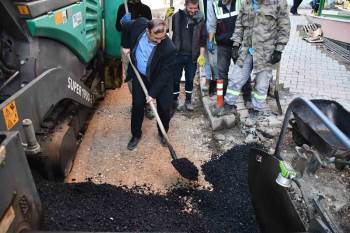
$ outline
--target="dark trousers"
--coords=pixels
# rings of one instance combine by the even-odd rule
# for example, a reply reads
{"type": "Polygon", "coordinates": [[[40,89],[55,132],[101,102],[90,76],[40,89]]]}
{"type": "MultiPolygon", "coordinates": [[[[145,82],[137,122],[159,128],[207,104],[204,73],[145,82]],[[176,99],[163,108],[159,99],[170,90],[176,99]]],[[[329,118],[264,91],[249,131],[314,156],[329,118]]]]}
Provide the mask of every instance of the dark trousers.
{"type": "MultiPolygon", "coordinates": [[[[132,103],[131,126],[131,132],[133,136],[137,137],[141,137],[142,131],[141,129],[144,117],[144,111],[146,102],[145,95],[139,82],[136,77],[133,77],[132,82],[132,103]]],[[[171,85],[167,85],[167,86],[163,88],[160,94],[156,99],[157,105],[157,111],[164,127],[167,132],[169,128],[169,124],[171,116],[170,113],[172,105],[172,89],[173,89],[171,85]]],[[[142,77],[147,89],[149,89],[150,85],[146,78],[142,77]]],[[[161,133],[158,125],[158,130],[159,134],[161,133]]]]}
{"type": "Polygon", "coordinates": [[[173,100],[177,100],[180,93],[180,83],[182,75],[183,70],[185,70],[185,85],[186,99],[187,101],[191,101],[193,88],[193,81],[196,71],[197,67],[196,63],[192,61],[192,56],[190,55],[184,55],[178,54],[176,57],[175,76],[174,85],[173,100]]]}
{"type": "Polygon", "coordinates": [[[293,6],[292,6],[290,11],[292,14],[296,14],[297,12],[298,7],[299,7],[302,2],[302,0],[293,0],[293,6]]]}
{"type": "MultiPolygon", "coordinates": [[[[218,45],[217,48],[217,57],[218,77],[219,79],[224,80],[223,95],[227,94],[226,93],[227,88],[228,84],[228,74],[231,61],[235,62],[237,61],[233,61],[232,52],[232,47],[228,46],[224,46],[218,45]]],[[[251,87],[251,78],[249,78],[246,84],[242,87],[243,95],[244,99],[249,99],[250,97],[252,88],[251,87]]]]}

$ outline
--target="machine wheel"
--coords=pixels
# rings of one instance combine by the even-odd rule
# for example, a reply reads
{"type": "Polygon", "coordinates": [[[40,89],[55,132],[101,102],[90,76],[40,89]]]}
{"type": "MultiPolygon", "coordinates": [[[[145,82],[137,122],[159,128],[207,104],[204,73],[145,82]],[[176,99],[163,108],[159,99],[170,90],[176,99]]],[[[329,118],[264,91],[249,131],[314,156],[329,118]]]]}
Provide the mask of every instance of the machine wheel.
{"type": "Polygon", "coordinates": [[[72,168],[74,159],[79,145],[74,129],[69,124],[70,121],[67,120],[57,126],[55,132],[51,134],[45,148],[45,153],[48,157],[46,167],[46,171],[50,178],[62,179],[66,177],[70,172],[72,168]]]}

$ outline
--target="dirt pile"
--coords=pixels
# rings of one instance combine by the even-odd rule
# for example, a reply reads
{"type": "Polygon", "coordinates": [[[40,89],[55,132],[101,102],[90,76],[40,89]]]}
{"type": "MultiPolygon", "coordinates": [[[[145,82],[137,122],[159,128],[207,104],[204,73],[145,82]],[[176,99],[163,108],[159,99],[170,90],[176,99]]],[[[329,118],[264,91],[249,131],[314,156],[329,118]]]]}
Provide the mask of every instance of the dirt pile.
{"type": "Polygon", "coordinates": [[[129,189],[106,184],[98,185],[88,182],[84,183],[68,184],[50,182],[36,177],[37,185],[43,205],[44,213],[43,222],[41,230],[100,231],[164,231],[209,232],[257,232],[254,210],[251,204],[247,181],[247,158],[249,146],[245,145],[236,147],[213,159],[202,166],[202,170],[206,178],[213,186],[213,190],[202,190],[194,185],[190,187],[179,184],[171,190],[165,196],[150,192],[150,188],[146,186],[140,186],[129,189]]]}

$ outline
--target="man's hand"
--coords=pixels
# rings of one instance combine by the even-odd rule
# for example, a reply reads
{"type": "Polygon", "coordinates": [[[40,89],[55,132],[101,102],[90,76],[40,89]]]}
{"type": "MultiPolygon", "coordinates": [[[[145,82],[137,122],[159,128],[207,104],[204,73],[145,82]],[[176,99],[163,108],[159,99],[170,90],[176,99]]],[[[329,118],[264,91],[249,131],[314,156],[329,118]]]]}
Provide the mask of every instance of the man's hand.
{"type": "Polygon", "coordinates": [[[235,62],[236,62],[239,56],[239,46],[233,46],[232,51],[232,58],[234,61],[235,62]]]}
{"type": "Polygon", "coordinates": [[[202,55],[200,55],[197,60],[197,62],[202,68],[205,64],[205,57],[202,55]]]}
{"type": "Polygon", "coordinates": [[[211,53],[215,53],[214,52],[215,48],[214,50],[214,45],[213,41],[209,40],[207,44],[208,51],[211,53]]]}
{"type": "Polygon", "coordinates": [[[126,57],[129,53],[130,55],[130,49],[128,48],[122,48],[123,55],[124,53],[126,57]]]}
{"type": "Polygon", "coordinates": [[[121,18],[120,23],[123,24],[124,24],[130,21],[131,21],[131,14],[129,13],[127,13],[121,18]]]}
{"type": "Polygon", "coordinates": [[[152,103],[154,99],[150,96],[147,96],[146,98],[146,102],[148,105],[151,101],[152,103]]]}
{"type": "Polygon", "coordinates": [[[274,50],[273,54],[272,54],[270,62],[271,64],[275,64],[279,62],[280,62],[281,58],[282,52],[275,50],[274,50]]]}
{"type": "Polygon", "coordinates": [[[174,7],[170,7],[168,8],[167,9],[165,14],[165,18],[167,18],[171,17],[174,13],[175,8],[174,7]]]}

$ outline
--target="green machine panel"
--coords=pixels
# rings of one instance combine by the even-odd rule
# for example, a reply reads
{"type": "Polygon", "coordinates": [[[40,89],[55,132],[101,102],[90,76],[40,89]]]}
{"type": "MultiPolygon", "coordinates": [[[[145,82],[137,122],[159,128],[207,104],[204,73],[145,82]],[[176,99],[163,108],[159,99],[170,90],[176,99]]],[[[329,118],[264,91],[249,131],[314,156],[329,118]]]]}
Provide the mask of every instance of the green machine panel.
{"type": "Polygon", "coordinates": [[[115,58],[119,58],[121,54],[120,52],[121,34],[121,33],[116,30],[115,25],[116,21],[117,11],[119,7],[124,2],[121,0],[104,0],[104,16],[105,20],[104,24],[105,26],[105,39],[106,47],[105,51],[106,55],[115,58]]]}
{"type": "Polygon", "coordinates": [[[27,24],[30,32],[33,37],[44,37],[56,40],[62,43],[71,49],[83,62],[88,63],[96,55],[101,43],[101,18],[102,14],[99,0],[84,0],[79,2],[46,14],[36,18],[27,20],[27,24]]]}

